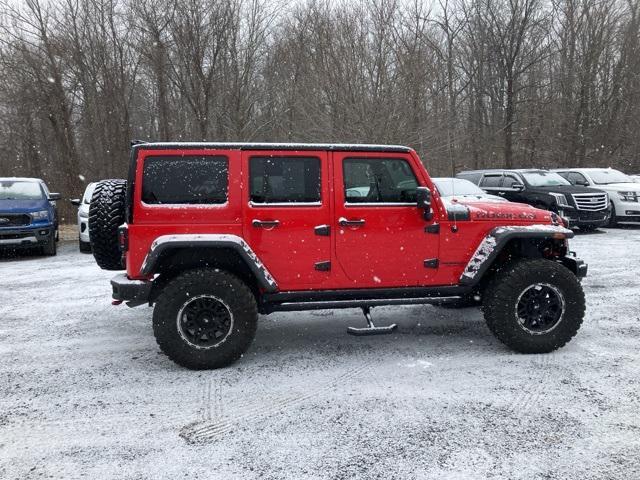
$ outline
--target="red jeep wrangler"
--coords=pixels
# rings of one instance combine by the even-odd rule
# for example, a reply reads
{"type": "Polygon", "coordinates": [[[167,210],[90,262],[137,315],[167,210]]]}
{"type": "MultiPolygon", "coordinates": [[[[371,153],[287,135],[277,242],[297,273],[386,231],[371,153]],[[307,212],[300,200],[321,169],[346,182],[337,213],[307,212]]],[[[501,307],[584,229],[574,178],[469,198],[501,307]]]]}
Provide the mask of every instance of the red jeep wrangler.
{"type": "Polygon", "coordinates": [[[396,326],[374,327],[370,317],[371,306],[409,304],[482,305],[487,325],[499,340],[518,352],[547,353],[564,345],[575,335],[583,320],[585,305],[579,278],[586,275],[587,266],[568,251],[568,240],[573,234],[554,213],[515,203],[462,200],[443,201],[414,150],[401,146],[318,144],[182,143],[140,143],[133,145],[128,180],[104,180],[96,186],[90,208],[90,236],[95,259],[102,269],[127,271],[112,279],[114,303],[126,302],[129,306],[154,305],[153,330],[160,348],[178,364],[195,369],[225,367],[242,356],[254,338],[259,313],[321,309],[362,308],[369,327],[348,329],[351,334],[388,333],[396,326]]]}

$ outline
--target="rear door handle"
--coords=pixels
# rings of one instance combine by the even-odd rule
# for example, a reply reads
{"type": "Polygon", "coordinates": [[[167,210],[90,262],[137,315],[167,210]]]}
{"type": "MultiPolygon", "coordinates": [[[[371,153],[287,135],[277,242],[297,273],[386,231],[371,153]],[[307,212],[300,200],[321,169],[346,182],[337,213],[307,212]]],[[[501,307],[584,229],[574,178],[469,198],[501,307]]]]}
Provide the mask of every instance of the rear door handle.
{"type": "Polygon", "coordinates": [[[273,228],[278,227],[280,223],[279,220],[263,220],[253,219],[252,222],[252,226],[256,228],[262,228],[269,229],[273,228]]]}
{"type": "Polygon", "coordinates": [[[365,224],[365,220],[363,219],[352,219],[352,220],[344,218],[345,217],[340,217],[338,221],[339,226],[352,227],[357,227],[361,226],[365,224]]]}

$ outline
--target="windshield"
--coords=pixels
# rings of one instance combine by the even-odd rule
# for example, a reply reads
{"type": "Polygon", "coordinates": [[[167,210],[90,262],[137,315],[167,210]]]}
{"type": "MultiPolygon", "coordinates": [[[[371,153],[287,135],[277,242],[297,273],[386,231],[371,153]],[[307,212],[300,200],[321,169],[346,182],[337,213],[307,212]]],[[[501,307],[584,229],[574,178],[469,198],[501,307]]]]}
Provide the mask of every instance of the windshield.
{"type": "Polygon", "coordinates": [[[571,183],[562,177],[558,174],[554,172],[523,172],[522,174],[527,182],[534,187],[545,187],[558,186],[571,185],[571,183]]]}
{"type": "Polygon", "coordinates": [[[617,183],[633,183],[633,181],[630,177],[623,173],[617,170],[611,169],[604,169],[600,170],[589,171],[588,174],[591,178],[594,183],[599,185],[603,185],[617,183]]]}
{"type": "Polygon", "coordinates": [[[482,196],[486,194],[482,189],[470,181],[462,179],[452,178],[434,178],[433,180],[442,197],[448,197],[456,195],[478,195],[482,196]]]}
{"type": "Polygon", "coordinates": [[[8,181],[0,181],[0,200],[34,200],[43,199],[43,193],[39,184],[35,182],[21,181],[8,181]]]}

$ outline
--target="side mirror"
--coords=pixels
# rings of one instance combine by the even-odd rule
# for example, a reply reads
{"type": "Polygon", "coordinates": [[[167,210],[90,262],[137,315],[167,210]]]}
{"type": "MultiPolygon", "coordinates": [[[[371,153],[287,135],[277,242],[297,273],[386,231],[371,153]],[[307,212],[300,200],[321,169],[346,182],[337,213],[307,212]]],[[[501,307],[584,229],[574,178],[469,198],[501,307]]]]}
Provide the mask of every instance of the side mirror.
{"type": "Polygon", "coordinates": [[[69,199],[72,205],[76,206],[80,206],[81,200],[77,198],[73,199],[69,199]]]}
{"type": "Polygon", "coordinates": [[[430,189],[427,187],[422,187],[420,186],[416,188],[416,194],[417,204],[418,208],[424,210],[424,216],[425,220],[432,220],[433,214],[431,207],[431,203],[432,195],[430,189]]]}
{"type": "Polygon", "coordinates": [[[574,184],[581,186],[588,187],[589,185],[590,184],[586,181],[576,181],[576,183],[574,184]]]}
{"type": "Polygon", "coordinates": [[[61,194],[59,193],[50,193],[48,199],[51,201],[60,200],[61,198],[61,194]]]}
{"type": "Polygon", "coordinates": [[[512,184],[511,188],[516,191],[520,191],[524,190],[525,186],[523,183],[516,183],[512,184]]]}

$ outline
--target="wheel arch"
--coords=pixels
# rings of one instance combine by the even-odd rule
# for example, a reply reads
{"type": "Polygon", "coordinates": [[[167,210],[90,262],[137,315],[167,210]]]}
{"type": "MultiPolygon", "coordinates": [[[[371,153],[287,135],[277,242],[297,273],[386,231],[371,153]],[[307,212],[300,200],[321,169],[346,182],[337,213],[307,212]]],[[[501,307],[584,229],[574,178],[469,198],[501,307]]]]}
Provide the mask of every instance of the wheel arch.
{"type": "Polygon", "coordinates": [[[578,276],[583,276],[586,271],[586,265],[583,273],[579,260],[567,257],[568,251],[565,240],[574,237],[574,232],[561,226],[547,225],[533,225],[529,226],[497,227],[490,231],[482,241],[466,265],[460,278],[460,284],[469,286],[480,287],[502,266],[514,258],[540,258],[559,259],[562,264],[578,276]]]}
{"type": "Polygon", "coordinates": [[[215,268],[233,273],[250,286],[256,296],[261,291],[272,293],[277,291],[277,283],[265,266],[245,241],[238,236],[222,234],[184,234],[180,235],[170,235],[158,237],[153,243],[142,265],[140,273],[146,276],[159,274],[159,276],[154,282],[155,286],[152,295],[157,294],[168,281],[182,271],[200,268],[215,268]]]}

